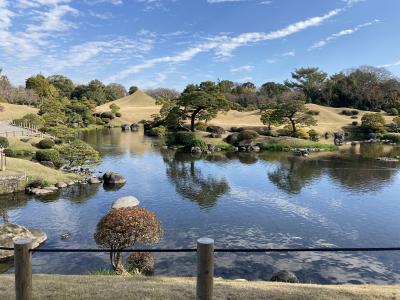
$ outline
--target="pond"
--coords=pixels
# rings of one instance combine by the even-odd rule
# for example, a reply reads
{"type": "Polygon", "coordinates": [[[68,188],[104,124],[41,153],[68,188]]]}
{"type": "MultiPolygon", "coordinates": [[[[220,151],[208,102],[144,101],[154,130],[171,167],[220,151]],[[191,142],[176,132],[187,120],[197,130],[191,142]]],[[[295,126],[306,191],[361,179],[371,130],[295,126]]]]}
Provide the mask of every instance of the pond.
{"type": "MultiPolygon", "coordinates": [[[[42,199],[19,195],[0,198],[1,222],[7,219],[11,222],[44,230],[49,238],[43,247],[50,248],[98,248],[93,238],[97,223],[109,210],[113,201],[120,197],[134,195],[141,201],[141,206],[156,213],[164,229],[164,238],[154,247],[167,248],[195,248],[197,238],[207,236],[215,239],[216,247],[222,248],[295,247],[388,247],[400,245],[400,187],[399,164],[377,161],[376,157],[383,155],[400,155],[400,148],[380,145],[356,145],[343,149],[340,155],[322,156],[318,158],[297,158],[288,153],[265,152],[260,154],[219,154],[202,159],[156,147],[157,141],[137,133],[127,133],[117,129],[85,132],[82,138],[101,152],[104,161],[95,169],[99,174],[108,170],[119,172],[127,178],[127,184],[118,190],[106,190],[101,186],[82,185],[65,189],[60,195],[42,199]],[[62,240],[61,236],[65,231],[71,234],[70,240],[62,240]]],[[[254,280],[268,280],[275,270],[291,270],[304,282],[327,283],[400,283],[400,253],[362,253],[220,254],[216,254],[216,276],[254,280]]],[[[35,253],[33,260],[34,273],[82,274],[109,267],[108,255],[104,254],[89,254],[66,253],[57,254],[35,253]]],[[[156,275],[194,276],[196,271],[196,253],[156,254],[156,275]]],[[[13,272],[12,266],[2,264],[0,271],[13,272]]]]}

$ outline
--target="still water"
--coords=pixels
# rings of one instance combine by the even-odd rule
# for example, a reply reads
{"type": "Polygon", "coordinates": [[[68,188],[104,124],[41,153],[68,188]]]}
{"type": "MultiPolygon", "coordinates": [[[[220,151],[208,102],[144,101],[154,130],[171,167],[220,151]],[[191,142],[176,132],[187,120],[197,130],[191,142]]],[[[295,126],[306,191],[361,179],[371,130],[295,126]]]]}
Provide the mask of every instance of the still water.
{"type": "MultiPolygon", "coordinates": [[[[287,153],[276,153],[217,155],[202,159],[161,149],[155,145],[156,141],[137,133],[126,133],[115,129],[86,132],[82,138],[99,150],[104,160],[96,169],[99,174],[108,170],[119,172],[128,179],[127,184],[118,190],[104,190],[102,186],[76,186],[65,190],[59,195],[44,199],[34,198],[21,195],[0,198],[1,222],[7,219],[11,222],[44,230],[49,238],[43,248],[98,248],[93,238],[97,222],[109,211],[113,201],[123,196],[134,195],[141,201],[141,206],[156,213],[164,228],[164,238],[154,247],[169,248],[195,247],[197,238],[204,236],[213,237],[218,248],[263,247],[388,247],[400,245],[400,164],[376,161],[375,157],[400,155],[400,149],[381,145],[359,145],[343,149],[341,155],[322,156],[317,159],[296,158],[287,153]],[[71,234],[71,239],[63,240],[59,237],[67,231],[71,234]]],[[[233,254],[216,254],[216,277],[268,280],[274,271],[286,269],[295,272],[302,282],[329,283],[400,283],[400,253],[347,253],[233,254]]],[[[54,254],[34,253],[33,267],[34,273],[82,274],[109,267],[108,256],[104,254],[82,254],[70,253],[54,254]]],[[[195,254],[168,254],[156,254],[156,275],[194,276],[196,267],[195,254]]],[[[12,267],[2,264],[0,270],[12,272],[12,267]]]]}

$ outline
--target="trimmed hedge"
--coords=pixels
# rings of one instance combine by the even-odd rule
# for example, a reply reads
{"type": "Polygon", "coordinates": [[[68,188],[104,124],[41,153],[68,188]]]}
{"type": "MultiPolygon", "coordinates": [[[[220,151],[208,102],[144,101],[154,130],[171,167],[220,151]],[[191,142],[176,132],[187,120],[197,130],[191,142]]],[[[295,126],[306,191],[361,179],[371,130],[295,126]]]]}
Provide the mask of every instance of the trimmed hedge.
{"type": "Polygon", "coordinates": [[[258,137],[259,135],[256,131],[252,130],[243,130],[238,134],[237,139],[239,142],[245,140],[252,140],[258,137]]]}
{"type": "Polygon", "coordinates": [[[37,146],[39,147],[37,148],[44,149],[50,149],[54,147],[55,146],[55,142],[51,139],[44,139],[40,141],[37,146]]]}
{"type": "Polygon", "coordinates": [[[61,162],[61,158],[60,154],[57,150],[53,149],[47,149],[43,150],[38,150],[36,153],[36,160],[40,162],[45,161],[51,161],[55,165],[59,165],[61,162]]]}
{"type": "Polygon", "coordinates": [[[9,143],[8,139],[4,137],[0,137],[0,148],[5,148],[9,147],[9,143]]]}
{"type": "Polygon", "coordinates": [[[20,157],[30,157],[34,155],[34,152],[30,150],[17,150],[8,148],[4,150],[4,152],[7,157],[11,157],[15,158],[20,157]]]}

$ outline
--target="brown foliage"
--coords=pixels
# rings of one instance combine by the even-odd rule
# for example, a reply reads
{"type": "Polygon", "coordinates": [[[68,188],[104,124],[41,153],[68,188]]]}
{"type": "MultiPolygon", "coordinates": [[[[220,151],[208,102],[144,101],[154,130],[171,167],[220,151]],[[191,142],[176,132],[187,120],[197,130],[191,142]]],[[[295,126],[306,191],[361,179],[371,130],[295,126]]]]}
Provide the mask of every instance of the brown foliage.
{"type": "Polygon", "coordinates": [[[163,234],[163,230],[159,221],[155,214],[145,209],[136,207],[130,208],[113,209],[101,219],[97,226],[97,229],[94,237],[97,244],[106,247],[110,247],[114,249],[122,249],[133,245],[137,242],[145,244],[152,244],[160,240],[163,234]]]}
{"type": "Polygon", "coordinates": [[[151,253],[145,252],[134,252],[129,256],[127,260],[128,270],[131,271],[138,271],[143,274],[145,275],[149,275],[153,274],[155,261],[154,257],[151,253]]]}

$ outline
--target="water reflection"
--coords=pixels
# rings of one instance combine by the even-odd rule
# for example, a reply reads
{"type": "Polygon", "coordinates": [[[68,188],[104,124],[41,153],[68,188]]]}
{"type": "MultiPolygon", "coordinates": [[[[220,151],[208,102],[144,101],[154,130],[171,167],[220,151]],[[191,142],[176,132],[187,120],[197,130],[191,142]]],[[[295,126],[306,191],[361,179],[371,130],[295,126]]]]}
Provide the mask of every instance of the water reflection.
{"type": "Polygon", "coordinates": [[[202,208],[206,208],[214,206],[219,198],[230,190],[228,182],[225,178],[217,178],[211,175],[204,175],[200,168],[196,168],[196,163],[199,159],[188,154],[180,153],[175,153],[172,157],[164,154],[164,161],[166,164],[166,173],[171,182],[175,185],[177,193],[185,198],[195,202],[202,208]]]}

